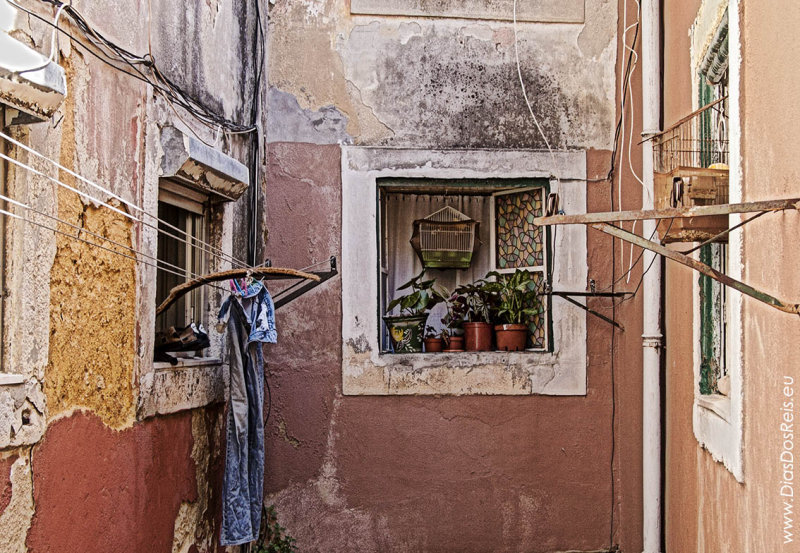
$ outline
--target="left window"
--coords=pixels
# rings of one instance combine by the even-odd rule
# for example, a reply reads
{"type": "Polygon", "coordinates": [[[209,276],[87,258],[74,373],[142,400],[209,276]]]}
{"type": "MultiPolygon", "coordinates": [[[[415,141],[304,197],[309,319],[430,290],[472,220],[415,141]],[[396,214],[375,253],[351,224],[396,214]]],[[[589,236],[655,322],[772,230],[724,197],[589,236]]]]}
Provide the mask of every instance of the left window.
{"type": "MultiPolygon", "coordinates": [[[[158,207],[159,229],[157,258],[159,268],[157,276],[156,305],[160,304],[169,294],[174,287],[195,277],[209,272],[209,253],[206,249],[208,234],[208,214],[209,204],[207,196],[188,188],[167,181],[160,184],[158,207]]],[[[183,296],[156,319],[156,331],[169,332],[172,327],[178,331],[193,324],[207,326],[207,304],[205,286],[199,288],[183,296]]]]}

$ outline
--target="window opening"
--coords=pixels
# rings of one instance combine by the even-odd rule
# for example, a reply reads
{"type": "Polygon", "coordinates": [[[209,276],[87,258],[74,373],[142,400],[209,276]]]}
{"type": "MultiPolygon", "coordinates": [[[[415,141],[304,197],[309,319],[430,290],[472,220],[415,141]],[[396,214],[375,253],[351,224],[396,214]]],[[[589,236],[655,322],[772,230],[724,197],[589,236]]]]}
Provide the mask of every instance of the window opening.
{"type": "MultiPolygon", "coordinates": [[[[206,242],[208,233],[205,212],[203,205],[185,198],[178,202],[169,194],[161,193],[158,205],[158,218],[164,222],[159,225],[158,250],[159,267],[166,269],[157,271],[157,282],[156,305],[160,304],[169,294],[172,288],[194,277],[208,273],[208,261],[206,252],[198,247],[193,247],[169,234],[185,238],[187,242],[194,244],[194,240],[206,242]],[[172,225],[186,232],[185,237],[164,224],[172,225]],[[182,206],[174,205],[179,202],[182,206]]],[[[157,331],[166,331],[171,327],[182,328],[194,323],[207,325],[205,288],[201,287],[183,296],[173,305],[157,318],[157,331]]]]}
{"type": "MultiPolygon", "coordinates": [[[[704,395],[727,393],[726,379],[727,373],[727,286],[705,275],[699,276],[700,331],[700,349],[701,357],[699,391],[704,395]]],[[[698,99],[701,106],[707,105],[722,98],[726,98],[713,109],[708,110],[701,115],[700,138],[700,155],[702,167],[710,167],[716,164],[727,162],[728,127],[727,122],[727,70],[719,84],[710,85],[704,75],[699,75],[698,99]]],[[[700,261],[723,273],[727,273],[728,247],[726,243],[709,243],[700,248],[700,261]]]]}
{"type": "MultiPolygon", "coordinates": [[[[511,273],[519,268],[533,273],[535,287],[543,292],[549,260],[547,230],[534,224],[532,219],[543,214],[543,205],[547,192],[546,181],[526,179],[493,179],[476,181],[413,179],[380,179],[378,189],[379,203],[377,229],[380,233],[378,317],[382,352],[392,351],[388,331],[381,319],[390,301],[398,295],[397,288],[422,271],[422,263],[410,243],[414,222],[448,206],[480,223],[476,240],[481,243],[467,269],[426,269],[426,279],[436,279],[436,283],[451,291],[460,285],[477,281],[493,270],[511,273]]],[[[541,295],[542,310],[528,321],[530,332],[527,350],[548,351],[551,320],[548,297],[541,295]]],[[[441,331],[444,306],[439,305],[430,312],[427,324],[441,331]]]]}

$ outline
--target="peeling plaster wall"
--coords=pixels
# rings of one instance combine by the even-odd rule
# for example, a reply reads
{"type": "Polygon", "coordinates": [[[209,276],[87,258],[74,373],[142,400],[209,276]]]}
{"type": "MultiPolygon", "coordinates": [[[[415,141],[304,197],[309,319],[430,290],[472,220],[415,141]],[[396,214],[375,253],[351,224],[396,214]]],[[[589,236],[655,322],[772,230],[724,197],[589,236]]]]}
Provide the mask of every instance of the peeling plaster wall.
{"type": "MultiPolygon", "coordinates": [[[[611,449],[610,328],[594,318],[587,319],[589,368],[587,397],[362,397],[341,395],[341,290],[338,278],[277,312],[280,342],[268,350],[268,377],[272,393],[272,413],[267,429],[267,501],[276,504],[280,522],[297,541],[301,551],[419,552],[424,551],[596,551],[608,546],[611,506],[615,509],[615,540],[633,549],[641,547],[637,521],[641,508],[636,460],[640,450],[638,359],[640,355],[639,307],[630,301],[621,316],[628,338],[617,336],[617,456],[615,462],[616,501],[611,500],[610,461],[611,449]]],[[[268,193],[269,255],[278,265],[305,266],[340,252],[340,148],[334,145],[272,143],[269,149],[268,193]]],[[[601,282],[610,274],[610,240],[589,234],[589,276],[601,282]]],[[[588,156],[588,175],[594,179],[608,169],[609,153],[591,151],[588,156]]],[[[590,206],[608,206],[608,184],[590,190],[590,206]]],[[[595,308],[608,309],[608,301],[596,300],[595,308]]]]}
{"type": "MultiPolygon", "coordinates": [[[[623,551],[641,551],[641,303],[628,301],[616,312],[626,331],[616,333],[612,350],[609,325],[587,316],[587,395],[557,398],[537,396],[387,397],[342,395],[341,288],[337,278],[278,312],[280,340],[268,353],[273,415],[267,427],[267,496],[302,551],[418,552],[423,551],[597,551],[619,543],[623,551]]],[[[348,3],[328,0],[276,1],[270,12],[270,80],[268,128],[267,253],[275,265],[306,266],[341,253],[341,145],[422,149],[544,149],[520,92],[514,54],[514,31],[506,16],[478,21],[437,16],[439,8],[462,15],[473,3],[412,3],[433,17],[407,16],[403,3],[370,2],[401,16],[350,15],[348,3]]],[[[606,211],[617,187],[601,180],[608,172],[617,101],[615,64],[625,54],[619,43],[622,3],[587,0],[584,24],[519,23],[519,49],[522,71],[533,106],[554,149],[586,151],[588,210],[606,211]]],[[[589,277],[601,288],[610,282],[612,253],[616,253],[616,276],[628,268],[610,239],[587,233],[589,277]]],[[[641,204],[640,188],[627,168],[623,169],[624,207],[630,210],[641,204]]],[[[600,299],[589,302],[601,312],[610,315],[610,302],[600,299]]],[[[634,148],[633,167],[641,167],[640,156],[634,148]]],[[[642,274],[635,268],[632,283],[642,274]]]]}
{"type": "MultiPolygon", "coordinates": [[[[691,414],[696,384],[692,377],[692,332],[685,322],[691,319],[692,285],[697,273],[667,265],[667,301],[667,456],[666,535],[668,551],[745,553],[750,551],[793,552],[800,550],[797,530],[797,447],[793,448],[791,461],[785,466],[781,459],[786,438],[789,446],[797,445],[798,363],[792,347],[800,338],[800,323],[795,316],[787,315],[746,297],[742,300],[741,357],[743,396],[743,483],[738,483],[729,470],[698,444],[693,432],[691,414]],[[784,533],[784,501],[794,506],[790,515],[790,543],[784,533]],[[791,480],[794,498],[781,496],[782,485],[791,480]],[[784,396],[785,377],[792,379],[793,398],[784,396]],[[781,424],[793,425],[787,437],[781,429],[781,424]],[[792,401],[788,411],[784,401],[792,401]]],[[[796,71],[786,71],[789,53],[800,47],[800,37],[792,31],[800,20],[798,4],[784,1],[764,5],[749,1],[731,2],[731,10],[739,9],[742,56],[739,104],[741,118],[742,202],[800,196],[797,180],[800,167],[792,145],[800,121],[793,107],[793,92],[800,84],[796,71]]],[[[800,263],[795,252],[800,223],[797,212],[786,211],[742,229],[742,281],[788,302],[798,302],[800,263]]],[[[699,10],[713,3],[666,1],[665,8],[670,19],[666,21],[665,52],[674,52],[665,66],[665,90],[680,90],[682,94],[671,94],[665,106],[665,122],[675,121],[691,111],[690,49],[687,31],[699,10]]],[[[736,47],[731,35],[729,45],[731,52],[736,47]]]]}
{"type": "MultiPolygon", "coordinates": [[[[21,221],[5,219],[6,265],[2,372],[23,375],[22,384],[0,385],[0,552],[121,551],[218,552],[224,437],[225,366],[191,367],[184,371],[154,370],[152,359],[156,273],[153,268],[21,221]]],[[[62,171],[20,147],[6,146],[3,152],[45,174],[40,177],[12,164],[4,164],[6,194],[46,214],[28,216],[45,225],[57,217],[75,226],[59,223],[59,230],[131,255],[128,247],[152,256],[156,255],[155,231],[126,217],[142,214],[112,198],[112,194],[155,214],[161,161],[160,128],[174,126],[250,166],[255,142],[246,135],[227,135],[202,125],[184,112],[176,112],[150,87],[108,66],[61,36],[58,61],[67,74],[67,98],[50,122],[2,130],[65,167],[62,171]],[[121,213],[58,186],[46,177],[55,178],[116,207],[121,213]],[[112,192],[100,192],[70,174],[72,170],[112,192]]],[[[250,123],[256,72],[254,59],[255,13],[254,3],[208,2],[174,3],[156,0],[112,5],[78,0],[72,4],[101,34],[136,54],[151,54],[162,71],[205,105],[238,122],[250,123]]],[[[241,259],[246,257],[248,230],[253,217],[245,199],[213,209],[210,241],[241,259]]],[[[13,10],[8,34],[41,52],[49,53],[51,27],[13,10]]],[[[56,11],[47,3],[30,6],[51,21],[56,11]]],[[[220,356],[222,337],[215,334],[212,354],[220,356]]],[[[209,310],[218,305],[221,293],[209,293],[209,310]]],[[[60,26],[78,34],[61,16],[60,26]]],[[[226,268],[217,260],[211,270],[226,268]]],[[[253,184],[262,198],[260,182],[253,184]]]]}
{"type": "MultiPolygon", "coordinates": [[[[347,120],[347,132],[355,144],[424,147],[483,147],[544,148],[544,143],[533,125],[519,88],[514,52],[514,31],[507,21],[465,21],[460,19],[351,16],[346,1],[278,1],[270,13],[270,86],[295,97],[299,106],[293,117],[300,117],[303,110],[337,109],[347,120]]],[[[607,0],[587,0],[585,24],[557,25],[519,23],[519,53],[529,96],[552,146],[559,149],[595,147],[608,150],[613,133],[616,4],[607,0]]],[[[281,141],[280,132],[272,138],[272,127],[282,128],[284,113],[270,115],[269,140],[281,141]]]]}

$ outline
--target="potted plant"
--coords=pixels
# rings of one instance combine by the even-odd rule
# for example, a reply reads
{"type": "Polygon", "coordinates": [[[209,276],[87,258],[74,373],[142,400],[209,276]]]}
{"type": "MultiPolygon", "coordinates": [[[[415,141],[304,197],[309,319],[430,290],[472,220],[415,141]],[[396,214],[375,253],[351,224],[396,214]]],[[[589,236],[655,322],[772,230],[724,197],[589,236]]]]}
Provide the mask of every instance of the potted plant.
{"type": "Polygon", "coordinates": [[[491,311],[497,296],[492,287],[493,283],[481,279],[476,282],[459,286],[455,291],[464,298],[467,308],[467,321],[463,323],[466,351],[490,351],[492,344],[491,311]]]}
{"type": "Polygon", "coordinates": [[[417,353],[422,352],[422,343],[423,332],[430,308],[443,299],[440,293],[434,289],[434,279],[423,281],[424,271],[399,287],[398,291],[410,289],[412,291],[393,300],[387,305],[387,313],[399,306],[401,311],[401,315],[385,315],[383,319],[389,330],[394,353],[417,353]]]}
{"type": "Polygon", "coordinates": [[[447,313],[440,321],[446,326],[441,332],[444,343],[446,352],[464,351],[464,338],[462,325],[465,320],[468,309],[465,298],[456,292],[450,294],[445,290],[441,290],[447,309],[447,313]]]}
{"type": "Polygon", "coordinates": [[[441,336],[433,326],[427,325],[425,328],[425,333],[424,342],[425,352],[441,352],[443,348],[443,340],[441,336]]]}
{"type": "Polygon", "coordinates": [[[540,303],[532,273],[518,268],[513,274],[501,274],[495,271],[489,273],[486,277],[495,277],[497,281],[487,284],[488,288],[496,293],[498,298],[497,311],[498,320],[503,322],[495,326],[495,332],[498,350],[515,351],[524,349],[527,341],[528,329],[526,322],[529,317],[540,312],[540,303]]]}

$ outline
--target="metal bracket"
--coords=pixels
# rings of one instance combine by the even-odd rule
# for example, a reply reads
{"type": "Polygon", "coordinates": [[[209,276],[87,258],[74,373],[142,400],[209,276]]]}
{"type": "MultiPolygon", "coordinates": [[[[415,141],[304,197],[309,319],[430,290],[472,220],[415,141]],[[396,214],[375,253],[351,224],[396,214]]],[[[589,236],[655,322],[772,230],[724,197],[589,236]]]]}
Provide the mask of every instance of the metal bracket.
{"type": "Polygon", "coordinates": [[[612,319],[584,305],[572,298],[572,296],[587,297],[623,297],[632,293],[628,292],[576,292],[554,291],[550,291],[548,295],[560,297],[580,308],[623,331],[625,330],[624,326],[612,319]]]}
{"type": "Polygon", "coordinates": [[[591,227],[663,256],[688,267],[744,294],[784,312],[800,315],[800,305],[787,303],[768,294],[758,290],[682,253],[668,249],[660,244],[644,238],[607,223],[591,223],[591,227]]]}
{"type": "MultiPolygon", "coordinates": [[[[595,229],[671,259],[742,293],[784,312],[800,315],[800,304],[791,304],[758,290],[680,252],[668,249],[659,243],[634,234],[609,223],[614,222],[653,219],[664,219],[722,215],[742,213],[777,211],[791,209],[800,210],[800,198],[761,201],[732,204],[723,204],[654,210],[603,212],[574,215],[561,215],[535,218],[534,223],[540,225],[573,224],[585,224],[595,229]]],[[[724,234],[741,226],[741,224],[728,230],[724,234]]],[[[754,216],[744,223],[755,219],[754,216]]]]}
{"type": "Polygon", "coordinates": [[[320,285],[338,274],[337,264],[337,260],[335,256],[330,256],[330,269],[327,271],[310,271],[310,273],[319,276],[319,281],[304,280],[293,284],[275,295],[273,299],[275,309],[282,307],[320,285]]]}

